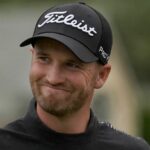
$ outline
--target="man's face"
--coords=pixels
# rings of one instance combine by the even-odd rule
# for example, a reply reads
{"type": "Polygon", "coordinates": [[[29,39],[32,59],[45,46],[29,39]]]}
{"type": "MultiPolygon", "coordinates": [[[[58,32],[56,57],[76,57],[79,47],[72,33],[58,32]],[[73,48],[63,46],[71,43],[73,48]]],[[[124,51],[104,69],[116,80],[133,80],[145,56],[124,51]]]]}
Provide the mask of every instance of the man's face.
{"type": "Polygon", "coordinates": [[[61,117],[75,112],[83,108],[89,109],[93,94],[95,88],[102,85],[97,81],[100,77],[99,73],[102,67],[96,63],[84,63],[75,56],[67,47],[60,43],[54,40],[47,38],[41,38],[35,45],[32,51],[32,62],[30,76],[30,81],[33,93],[37,101],[37,105],[38,105],[45,111],[53,115],[61,117]]]}

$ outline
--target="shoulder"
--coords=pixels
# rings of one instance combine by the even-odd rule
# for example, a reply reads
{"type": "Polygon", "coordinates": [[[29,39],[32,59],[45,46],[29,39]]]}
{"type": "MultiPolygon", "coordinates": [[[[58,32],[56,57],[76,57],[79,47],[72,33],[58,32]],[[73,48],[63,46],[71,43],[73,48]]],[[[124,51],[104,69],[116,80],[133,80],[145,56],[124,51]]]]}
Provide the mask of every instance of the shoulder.
{"type": "Polygon", "coordinates": [[[17,120],[7,125],[3,128],[0,128],[0,150],[3,149],[3,150],[12,149],[10,150],[20,149],[21,146],[23,150],[26,146],[26,143],[28,143],[28,145],[33,145],[33,143],[37,143],[37,139],[34,139],[36,138],[30,136],[27,132],[23,124],[23,121],[21,120],[17,120]]]}
{"type": "Polygon", "coordinates": [[[6,125],[3,129],[7,131],[17,132],[21,132],[25,133],[26,131],[26,129],[23,119],[19,119],[17,120],[16,120],[6,125]]]}
{"type": "Polygon", "coordinates": [[[0,143],[7,141],[7,142],[10,141],[10,142],[14,140],[15,139],[19,139],[25,137],[27,137],[27,133],[26,135],[27,132],[24,124],[22,119],[19,119],[6,125],[5,127],[1,128],[0,129],[0,143]]]}
{"type": "Polygon", "coordinates": [[[22,120],[20,119],[18,120],[17,120],[6,125],[5,127],[1,128],[0,129],[0,141],[3,139],[7,139],[8,140],[13,134],[13,136],[18,135],[26,131],[25,130],[25,129],[22,123],[22,120]]]}
{"type": "Polygon", "coordinates": [[[125,150],[150,150],[150,147],[148,143],[143,139],[139,137],[135,137],[123,132],[116,129],[112,127],[112,125],[108,123],[99,123],[98,128],[98,133],[100,138],[98,138],[100,139],[98,140],[103,139],[104,142],[111,146],[112,146],[112,150],[113,148],[117,148],[117,150],[120,146],[120,149],[125,150]]]}

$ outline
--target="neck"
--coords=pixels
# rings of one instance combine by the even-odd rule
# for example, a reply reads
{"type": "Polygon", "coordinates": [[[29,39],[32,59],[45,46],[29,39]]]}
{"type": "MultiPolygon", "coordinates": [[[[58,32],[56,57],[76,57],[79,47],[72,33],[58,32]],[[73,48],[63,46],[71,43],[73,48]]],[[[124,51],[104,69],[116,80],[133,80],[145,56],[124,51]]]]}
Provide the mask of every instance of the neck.
{"type": "Polygon", "coordinates": [[[82,133],[86,131],[87,125],[89,121],[90,115],[90,109],[84,108],[84,107],[77,112],[66,117],[60,118],[46,112],[37,104],[37,113],[41,121],[49,128],[50,128],[55,131],[60,133],[73,134],[82,133]]]}

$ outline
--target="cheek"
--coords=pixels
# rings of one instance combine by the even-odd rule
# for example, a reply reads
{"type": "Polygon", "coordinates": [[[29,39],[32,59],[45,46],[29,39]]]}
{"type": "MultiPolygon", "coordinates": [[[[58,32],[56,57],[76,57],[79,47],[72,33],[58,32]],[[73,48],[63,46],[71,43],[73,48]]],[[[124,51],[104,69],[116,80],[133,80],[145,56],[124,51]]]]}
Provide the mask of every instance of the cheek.
{"type": "Polygon", "coordinates": [[[44,68],[39,66],[40,65],[34,64],[32,64],[30,71],[30,81],[33,81],[38,80],[44,76],[45,74],[44,68]]]}
{"type": "Polygon", "coordinates": [[[89,69],[87,71],[82,73],[84,82],[85,82],[86,86],[91,86],[92,88],[95,82],[96,76],[96,75],[94,71],[95,70],[89,69]]]}
{"type": "Polygon", "coordinates": [[[81,73],[73,73],[69,75],[68,76],[69,80],[71,81],[75,88],[76,87],[78,89],[88,89],[93,87],[92,83],[93,84],[94,77],[93,79],[91,76],[92,75],[84,72],[79,72],[81,73]]]}

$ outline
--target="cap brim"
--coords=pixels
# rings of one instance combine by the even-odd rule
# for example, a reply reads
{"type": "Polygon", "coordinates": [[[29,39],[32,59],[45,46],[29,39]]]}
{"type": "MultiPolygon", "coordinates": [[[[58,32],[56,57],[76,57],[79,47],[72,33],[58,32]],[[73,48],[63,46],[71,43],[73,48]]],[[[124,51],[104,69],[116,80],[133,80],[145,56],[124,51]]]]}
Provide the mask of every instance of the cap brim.
{"type": "Polygon", "coordinates": [[[62,43],[68,47],[70,49],[71,49],[74,54],[80,59],[84,62],[93,62],[98,60],[98,56],[97,58],[89,49],[79,42],[71,38],[60,34],[54,33],[45,33],[29,38],[21,43],[20,45],[21,47],[26,46],[33,43],[33,41],[34,41],[38,38],[46,37],[54,39],[62,43]]]}

